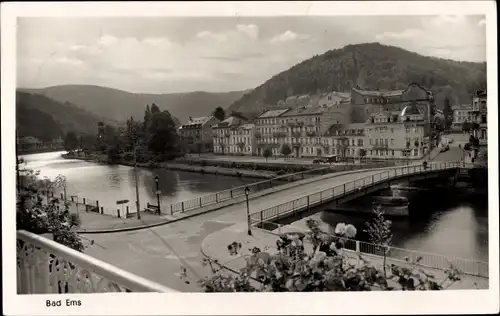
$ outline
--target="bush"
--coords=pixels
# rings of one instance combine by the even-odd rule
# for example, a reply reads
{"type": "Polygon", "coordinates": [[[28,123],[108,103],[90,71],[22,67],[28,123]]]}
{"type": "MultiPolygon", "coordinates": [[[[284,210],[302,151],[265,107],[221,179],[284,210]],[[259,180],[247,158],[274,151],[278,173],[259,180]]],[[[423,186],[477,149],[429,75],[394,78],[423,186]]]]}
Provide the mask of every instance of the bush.
{"type": "MultiPolygon", "coordinates": [[[[432,275],[418,267],[418,263],[422,258],[412,261],[405,259],[407,263],[403,266],[391,264],[388,276],[384,276],[384,272],[360,256],[360,265],[354,264],[347,255],[344,248],[347,238],[353,238],[357,232],[355,226],[338,223],[334,235],[326,235],[321,231],[317,222],[309,219],[307,223],[310,230],[306,233],[290,233],[282,235],[276,242],[277,253],[272,254],[255,247],[250,249],[251,253],[246,258],[246,267],[236,276],[223,274],[218,262],[209,258],[204,258],[203,263],[210,266],[215,275],[198,281],[206,292],[303,292],[326,291],[417,290],[441,290],[460,280],[460,272],[452,266],[445,273],[445,278],[441,283],[432,275]],[[312,253],[305,252],[304,242],[310,242],[312,246],[312,253]]],[[[231,255],[237,255],[243,247],[242,243],[234,242],[228,246],[228,250],[231,255]]],[[[182,268],[181,278],[187,277],[186,269],[182,268]]]]}
{"type": "Polygon", "coordinates": [[[134,160],[134,156],[133,153],[128,152],[124,154],[123,157],[124,160],[129,162],[134,160]]]}

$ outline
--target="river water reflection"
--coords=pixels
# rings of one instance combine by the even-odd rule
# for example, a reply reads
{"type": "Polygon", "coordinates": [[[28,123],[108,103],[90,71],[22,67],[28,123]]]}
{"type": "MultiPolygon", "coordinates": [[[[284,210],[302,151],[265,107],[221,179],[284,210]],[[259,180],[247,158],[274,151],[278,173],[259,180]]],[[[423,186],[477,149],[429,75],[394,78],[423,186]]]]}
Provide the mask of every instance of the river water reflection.
{"type": "MultiPolygon", "coordinates": [[[[393,246],[425,252],[437,253],[449,256],[488,262],[488,215],[487,192],[469,187],[463,187],[454,189],[450,188],[443,190],[430,190],[426,192],[422,192],[410,198],[410,217],[392,218],[393,246]]],[[[340,222],[354,224],[358,232],[356,239],[368,241],[368,235],[362,230],[366,228],[365,224],[369,217],[359,214],[353,215],[341,214],[330,211],[324,211],[310,217],[323,221],[323,229],[333,231],[336,224],[340,222]]],[[[366,210],[371,209],[371,196],[363,198],[341,206],[345,208],[361,208],[366,210]]],[[[387,195],[391,194],[389,189],[374,195],[387,195]]]]}
{"type": "MultiPolygon", "coordinates": [[[[47,153],[27,155],[22,157],[27,161],[26,168],[40,171],[40,176],[55,177],[59,174],[66,175],[68,183],[67,192],[68,196],[75,195],[93,200],[98,200],[100,205],[111,208],[116,206],[116,200],[129,199],[132,206],[135,200],[135,182],[133,168],[128,166],[98,164],[79,160],[65,159],[61,156],[64,152],[47,153]]],[[[173,203],[258,181],[257,179],[240,178],[216,175],[202,174],[190,172],[174,171],[163,169],[148,169],[138,168],[140,203],[143,208],[148,203],[156,204],[156,183],[154,179],[157,174],[159,178],[160,200],[162,206],[167,206],[173,203]]]]}

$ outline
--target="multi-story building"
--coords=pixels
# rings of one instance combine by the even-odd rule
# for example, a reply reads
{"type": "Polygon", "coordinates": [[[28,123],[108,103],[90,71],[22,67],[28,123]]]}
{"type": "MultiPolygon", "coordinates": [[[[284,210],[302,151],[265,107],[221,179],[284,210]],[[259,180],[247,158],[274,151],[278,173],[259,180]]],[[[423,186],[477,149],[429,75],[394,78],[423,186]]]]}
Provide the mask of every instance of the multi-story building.
{"type": "Polygon", "coordinates": [[[256,129],[255,133],[256,145],[256,152],[258,156],[263,156],[265,148],[270,148],[274,156],[280,156],[281,148],[287,135],[288,128],[285,124],[285,119],[282,118],[282,115],[291,109],[281,109],[279,110],[270,110],[263,113],[256,118],[255,123],[256,129]]]}
{"type": "Polygon", "coordinates": [[[365,147],[367,157],[383,159],[413,159],[422,158],[427,151],[429,146],[425,129],[426,125],[425,116],[417,106],[409,105],[401,111],[383,111],[372,116],[366,123],[365,134],[367,143],[365,147]]]}
{"type": "Polygon", "coordinates": [[[364,122],[372,117],[375,113],[401,111],[409,105],[417,106],[424,119],[426,136],[431,132],[431,128],[435,111],[434,98],[432,92],[415,83],[411,83],[405,90],[383,91],[372,91],[353,88],[351,92],[352,116],[352,122],[364,122]]]}
{"type": "Polygon", "coordinates": [[[465,104],[461,105],[458,105],[452,106],[453,116],[452,127],[451,125],[452,130],[457,131],[457,132],[462,130],[464,123],[472,123],[476,121],[477,117],[476,112],[471,104],[465,104]]]}
{"type": "Polygon", "coordinates": [[[478,122],[480,131],[477,136],[481,141],[486,142],[487,140],[487,92],[483,90],[479,90],[481,91],[477,91],[473,98],[472,103],[473,109],[477,114],[477,118],[476,122],[478,122]]]}
{"type": "Polygon", "coordinates": [[[255,143],[255,125],[248,123],[246,119],[234,116],[231,116],[223,121],[213,126],[213,149],[215,154],[232,154],[251,155],[255,155],[256,148],[255,143]]]}
{"type": "Polygon", "coordinates": [[[215,117],[211,116],[204,116],[206,117],[190,118],[187,124],[181,125],[178,129],[178,133],[181,139],[186,142],[190,151],[195,152],[209,152],[213,150],[213,134],[212,127],[219,122],[215,117]]]}
{"type": "Polygon", "coordinates": [[[345,125],[337,124],[331,126],[330,130],[322,137],[323,155],[328,156],[335,155],[342,159],[349,158],[357,158],[365,156],[363,150],[366,144],[365,137],[365,123],[353,123],[345,125]]]}
{"type": "Polygon", "coordinates": [[[309,101],[314,104],[301,105],[292,109],[277,110],[267,111],[258,117],[256,121],[257,137],[257,155],[263,155],[263,149],[267,147],[271,149],[273,155],[280,156],[282,147],[285,143],[292,148],[292,156],[297,157],[311,157],[323,155],[321,138],[330,128],[334,124],[345,124],[349,122],[350,114],[350,104],[347,102],[334,101],[326,94],[309,101]]]}

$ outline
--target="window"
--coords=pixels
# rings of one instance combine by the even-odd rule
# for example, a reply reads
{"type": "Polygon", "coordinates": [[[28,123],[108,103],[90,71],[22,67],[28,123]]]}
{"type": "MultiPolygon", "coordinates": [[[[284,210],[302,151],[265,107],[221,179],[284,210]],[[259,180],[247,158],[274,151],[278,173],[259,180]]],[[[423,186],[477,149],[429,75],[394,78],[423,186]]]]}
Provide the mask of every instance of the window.
{"type": "Polygon", "coordinates": [[[392,150],[392,156],[396,155],[395,154],[394,150],[392,150]]]}

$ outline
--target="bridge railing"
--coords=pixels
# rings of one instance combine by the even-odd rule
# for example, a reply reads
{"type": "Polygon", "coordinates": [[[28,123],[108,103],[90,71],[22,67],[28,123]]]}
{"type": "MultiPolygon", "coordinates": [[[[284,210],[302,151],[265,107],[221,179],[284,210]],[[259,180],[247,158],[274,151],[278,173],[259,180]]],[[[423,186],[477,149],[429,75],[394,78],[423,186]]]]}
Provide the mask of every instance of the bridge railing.
{"type": "MultiPolygon", "coordinates": [[[[250,195],[286,183],[288,183],[331,173],[347,171],[373,168],[374,165],[367,164],[365,165],[341,165],[329,166],[281,176],[272,179],[261,181],[246,185],[237,187],[222,191],[186,200],[171,204],[169,210],[171,214],[178,212],[182,212],[199,208],[206,206],[223,202],[240,197],[245,195],[245,188],[248,187],[250,195]]],[[[379,163],[376,167],[380,167],[379,163]]]]}
{"type": "Polygon", "coordinates": [[[395,168],[348,182],[314,193],[256,212],[249,215],[249,221],[253,226],[260,225],[265,221],[278,220],[282,217],[292,215],[304,210],[334,199],[345,196],[352,193],[385,181],[407,175],[457,168],[461,165],[459,162],[444,162],[440,163],[431,163],[426,166],[420,165],[407,166],[395,168]]]}
{"type": "Polygon", "coordinates": [[[17,288],[18,294],[80,293],[129,292],[177,292],[177,291],[140,277],[65,246],[47,238],[25,231],[17,231],[17,288]]]}

